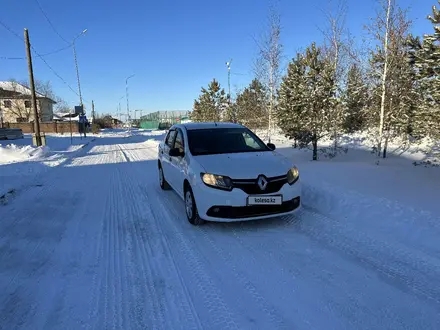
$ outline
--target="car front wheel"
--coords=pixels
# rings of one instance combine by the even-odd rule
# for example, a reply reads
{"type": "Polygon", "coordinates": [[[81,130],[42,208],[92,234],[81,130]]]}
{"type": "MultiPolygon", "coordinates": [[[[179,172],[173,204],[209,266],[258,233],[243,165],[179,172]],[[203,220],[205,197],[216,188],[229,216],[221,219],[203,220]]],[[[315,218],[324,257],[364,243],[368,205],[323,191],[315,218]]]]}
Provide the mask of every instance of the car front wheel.
{"type": "Polygon", "coordinates": [[[158,168],[159,174],[159,181],[161,189],[165,190],[169,190],[170,188],[170,187],[164,176],[163,169],[160,163],[158,168]]]}
{"type": "Polygon", "coordinates": [[[204,224],[204,220],[200,218],[197,209],[193,193],[191,187],[187,186],[185,190],[185,206],[187,218],[188,220],[191,224],[196,226],[204,224]]]}

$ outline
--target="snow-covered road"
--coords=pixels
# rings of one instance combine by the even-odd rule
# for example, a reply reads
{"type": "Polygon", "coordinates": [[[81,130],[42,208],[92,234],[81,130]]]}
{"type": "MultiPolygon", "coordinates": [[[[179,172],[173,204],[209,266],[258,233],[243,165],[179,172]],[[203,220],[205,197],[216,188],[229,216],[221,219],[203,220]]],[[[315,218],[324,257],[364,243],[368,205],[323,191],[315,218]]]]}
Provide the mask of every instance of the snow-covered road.
{"type": "Polygon", "coordinates": [[[438,251],[408,246],[383,235],[374,235],[375,228],[369,229],[349,217],[327,216],[312,204],[306,204],[301,213],[291,217],[266,221],[225,224],[209,223],[200,227],[192,227],[186,220],[183,204],[174,192],[161,190],[157,181],[157,141],[162,136],[145,134],[126,137],[118,135],[99,138],[62,166],[52,169],[35,185],[17,193],[8,205],[0,206],[0,329],[306,329],[440,329],[440,261],[438,251]]]}

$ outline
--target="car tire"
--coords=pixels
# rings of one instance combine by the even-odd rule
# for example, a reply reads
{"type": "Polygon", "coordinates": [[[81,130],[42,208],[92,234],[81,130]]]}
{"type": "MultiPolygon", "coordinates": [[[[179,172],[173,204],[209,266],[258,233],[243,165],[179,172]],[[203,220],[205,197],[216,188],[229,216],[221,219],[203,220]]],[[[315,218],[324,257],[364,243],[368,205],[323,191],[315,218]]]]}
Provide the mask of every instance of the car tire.
{"type": "Polygon", "coordinates": [[[194,196],[191,188],[188,184],[185,189],[184,195],[185,207],[187,218],[190,224],[197,226],[202,225],[205,221],[199,216],[194,196]]]}
{"type": "Polygon", "coordinates": [[[160,186],[162,190],[170,190],[170,186],[166,180],[165,178],[161,164],[159,163],[158,171],[159,173],[159,180],[160,186]]]}

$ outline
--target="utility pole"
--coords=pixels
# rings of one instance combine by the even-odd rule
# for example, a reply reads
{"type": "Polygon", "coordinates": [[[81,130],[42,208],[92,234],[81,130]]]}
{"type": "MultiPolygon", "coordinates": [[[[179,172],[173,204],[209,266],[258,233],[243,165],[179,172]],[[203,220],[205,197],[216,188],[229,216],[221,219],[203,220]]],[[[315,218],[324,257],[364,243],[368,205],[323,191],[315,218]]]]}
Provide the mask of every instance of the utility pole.
{"type": "Polygon", "coordinates": [[[229,107],[231,104],[231,93],[230,82],[231,70],[231,66],[232,60],[231,58],[229,62],[226,62],[227,67],[228,71],[228,93],[229,107]]]}
{"type": "Polygon", "coordinates": [[[92,124],[95,120],[95,113],[94,106],[94,102],[92,99],[92,124]]]}
{"type": "Polygon", "coordinates": [[[70,108],[69,110],[69,123],[70,133],[71,145],[73,144],[73,140],[72,125],[72,113],[70,112],[70,108]]]}
{"type": "Polygon", "coordinates": [[[34,117],[34,126],[36,141],[36,145],[41,146],[42,144],[40,130],[38,111],[37,106],[37,102],[35,88],[34,77],[33,72],[32,59],[30,45],[28,29],[24,29],[24,34],[26,49],[28,65],[29,76],[31,93],[32,98],[32,102],[34,117]]]}
{"type": "Polygon", "coordinates": [[[126,95],[127,111],[127,120],[129,127],[129,131],[131,127],[130,126],[130,114],[129,105],[128,88],[128,80],[136,75],[134,75],[134,74],[126,78],[126,95]]]}

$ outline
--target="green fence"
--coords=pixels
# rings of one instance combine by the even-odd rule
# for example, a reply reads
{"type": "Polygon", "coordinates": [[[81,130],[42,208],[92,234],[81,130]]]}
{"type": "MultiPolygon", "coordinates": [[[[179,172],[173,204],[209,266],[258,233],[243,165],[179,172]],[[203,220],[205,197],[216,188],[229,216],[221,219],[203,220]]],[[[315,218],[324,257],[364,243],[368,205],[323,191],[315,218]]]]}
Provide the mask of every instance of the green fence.
{"type": "Polygon", "coordinates": [[[167,120],[160,120],[162,121],[154,120],[141,120],[140,124],[140,128],[146,129],[150,129],[155,130],[155,129],[164,130],[169,129],[172,125],[176,124],[181,123],[182,120],[186,120],[189,118],[187,117],[176,117],[172,118],[167,118],[167,120]]]}
{"type": "Polygon", "coordinates": [[[159,121],[141,121],[140,126],[141,128],[146,129],[151,129],[156,130],[154,129],[159,129],[159,121]]]}
{"type": "Polygon", "coordinates": [[[189,112],[188,110],[171,110],[169,111],[158,111],[149,113],[140,117],[140,127],[146,129],[166,129],[170,127],[175,124],[180,123],[188,120],[189,112]]]}

